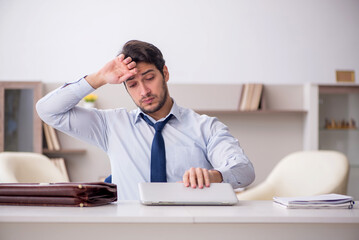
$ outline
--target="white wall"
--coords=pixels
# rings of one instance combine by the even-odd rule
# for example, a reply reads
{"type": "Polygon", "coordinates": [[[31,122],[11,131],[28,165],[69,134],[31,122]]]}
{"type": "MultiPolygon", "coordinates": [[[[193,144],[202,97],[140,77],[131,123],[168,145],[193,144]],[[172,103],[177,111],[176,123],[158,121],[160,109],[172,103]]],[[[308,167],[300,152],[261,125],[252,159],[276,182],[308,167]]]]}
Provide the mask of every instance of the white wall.
{"type": "Polygon", "coordinates": [[[158,46],[163,52],[170,70],[172,83],[228,83],[251,82],[276,83],[296,83],[309,82],[324,83],[335,82],[335,69],[349,69],[359,72],[359,0],[247,0],[139,0],[135,1],[113,0],[102,1],[98,0],[0,0],[0,80],[40,80],[46,82],[58,82],[71,81],[96,70],[115,55],[125,42],[130,39],[139,39],[151,42],[158,46]]]}

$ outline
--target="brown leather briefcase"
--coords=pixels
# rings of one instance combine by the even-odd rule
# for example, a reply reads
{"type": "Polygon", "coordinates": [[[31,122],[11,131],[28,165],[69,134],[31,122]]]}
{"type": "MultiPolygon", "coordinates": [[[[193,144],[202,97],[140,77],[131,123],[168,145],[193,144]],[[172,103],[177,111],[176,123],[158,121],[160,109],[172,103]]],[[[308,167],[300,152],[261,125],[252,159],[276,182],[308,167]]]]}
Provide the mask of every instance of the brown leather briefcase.
{"type": "Polygon", "coordinates": [[[49,206],[76,206],[83,207],[98,206],[117,201],[117,186],[113,184],[101,182],[95,182],[93,183],[18,183],[0,183],[0,205],[26,205],[49,206]]]}

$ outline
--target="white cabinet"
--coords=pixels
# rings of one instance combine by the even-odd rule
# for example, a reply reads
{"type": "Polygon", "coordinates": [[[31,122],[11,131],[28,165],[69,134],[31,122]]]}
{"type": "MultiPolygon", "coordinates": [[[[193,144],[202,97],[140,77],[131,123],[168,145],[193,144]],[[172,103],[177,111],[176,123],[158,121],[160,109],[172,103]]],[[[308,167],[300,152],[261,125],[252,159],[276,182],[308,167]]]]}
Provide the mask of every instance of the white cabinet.
{"type": "Polygon", "coordinates": [[[339,151],[343,153],[348,157],[350,164],[350,170],[348,192],[349,195],[353,195],[357,199],[359,199],[359,191],[358,187],[359,179],[359,132],[358,128],[359,114],[359,85],[319,85],[319,149],[330,149],[339,151]]]}

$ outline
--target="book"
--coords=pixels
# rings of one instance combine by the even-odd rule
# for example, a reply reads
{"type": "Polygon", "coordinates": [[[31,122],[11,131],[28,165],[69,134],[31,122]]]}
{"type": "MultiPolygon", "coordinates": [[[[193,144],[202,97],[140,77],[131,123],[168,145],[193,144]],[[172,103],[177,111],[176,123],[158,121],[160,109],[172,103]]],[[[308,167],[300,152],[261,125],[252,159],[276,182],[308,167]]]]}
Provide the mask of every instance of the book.
{"type": "Polygon", "coordinates": [[[249,85],[251,84],[244,84],[242,88],[241,98],[240,99],[239,110],[242,111],[246,111],[247,109],[247,107],[249,103],[249,93],[250,89],[249,85]]]}
{"type": "Polygon", "coordinates": [[[47,124],[43,122],[43,128],[46,144],[48,149],[50,150],[54,150],[54,148],[50,134],[49,127],[47,124]]]}
{"type": "Polygon", "coordinates": [[[252,111],[258,110],[259,108],[260,103],[262,94],[263,86],[263,84],[253,84],[253,93],[251,97],[250,105],[249,110],[252,111]]]}
{"type": "Polygon", "coordinates": [[[248,83],[243,85],[240,102],[239,106],[239,110],[242,111],[253,111],[258,110],[258,109],[260,105],[263,88],[263,84],[252,84],[248,83]]]}
{"type": "Polygon", "coordinates": [[[59,149],[60,151],[60,145],[58,137],[56,130],[52,127],[48,125],[48,127],[51,139],[53,145],[53,149],[58,151],[59,149]]]}
{"type": "Polygon", "coordinates": [[[251,111],[251,108],[253,97],[255,86],[254,84],[248,84],[248,96],[247,94],[248,100],[246,101],[245,110],[247,111],[251,111]]]}
{"type": "Polygon", "coordinates": [[[52,158],[50,159],[53,163],[60,171],[65,178],[67,182],[71,181],[69,180],[69,176],[67,170],[64,158],[52,158]]]}
{"type": "Polygon", "coordinates": [[[47,124],[43,122],[43,127],[46,144],[48,149],[51,150],[57,150],[57,151],[61,149],[57,133],[55,129],[47,124]]]}
{"type": "Polygon", "coordinates": [[[325,194],[321,195],[302,197],[273,197],[273,201],[281,206],[292,209],[307,209],[328,208],[349,208],[349,209],[353,208],[354,203],[353,197],[345,195],[337,194],[325,194]]]}
{"type": "Polygon", "coordinates": [[[244,89],[244,84],[240,84],[238,88],[238,98],[237,96],[238,101],[237,110],[238,110],[240,109],[241,101],[244,89]]]}

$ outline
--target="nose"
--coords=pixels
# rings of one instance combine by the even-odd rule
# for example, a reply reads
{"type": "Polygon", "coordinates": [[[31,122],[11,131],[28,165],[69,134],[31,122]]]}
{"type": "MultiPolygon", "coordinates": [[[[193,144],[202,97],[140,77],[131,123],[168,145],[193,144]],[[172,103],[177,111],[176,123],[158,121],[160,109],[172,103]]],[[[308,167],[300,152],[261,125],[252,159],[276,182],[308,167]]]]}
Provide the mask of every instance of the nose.
{"type": "Polygon", "coordinates": [[[147,84],[141,83],[140,86],[140,92],[141,96],[146,96],[150,93],[150,89],[145,85],[147,84]]]}

